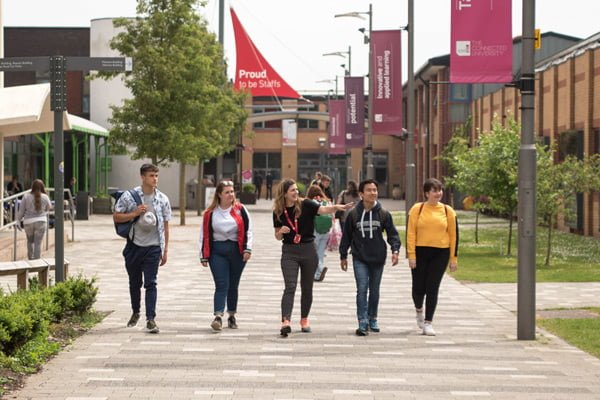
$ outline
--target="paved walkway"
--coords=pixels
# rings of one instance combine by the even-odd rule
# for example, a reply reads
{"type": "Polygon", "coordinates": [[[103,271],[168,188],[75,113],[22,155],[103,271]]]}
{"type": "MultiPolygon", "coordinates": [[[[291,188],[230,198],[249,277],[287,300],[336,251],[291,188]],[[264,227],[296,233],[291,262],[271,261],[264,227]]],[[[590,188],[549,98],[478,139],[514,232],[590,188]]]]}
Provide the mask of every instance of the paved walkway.
{"type": "MultiPolygon", "coordinates": [[[[141,327],[125,328],[130,313],[126,275],[120,253],[123,243],[114,233],[110,216],[94,216],[88,221],[77,221],[77,241],[66,246],[65,255],[71,262],[71,271],[98,277],[100,292],[96,309],[114,311],[101,323],[48,363],[41,372],[29,378],[24,388],[8,398],[77,400],[124,399],[443,399],[451,398],[538,399],[600,399],[600,360],[542,332],[538,341],[516,341],[516,318],[507,299],[515,294],[497,289],[508,285],[464,285],[447,276],[442,283],[440,302],[434,323],[438,337],[424,337],[416,328],[410,296],[410,274],[404,259],[398,267],[387,267],[383,278],[380,311],[381,333],[363,337],[355,336],[355,290],[353,273],[339,270],[337,253],[329,253],[326,260],[330,269],[324,282],[316,283],[312,316],[313,334],[298,333],[299,298],[296,302],[293,334],[285,339],[278,337],[281,292],[283,285],[279,264],[280,247],[273,237],[268,203],[264,201],[251,208],[255,229],[254,254],[242,277],[238,318],[240,330],[224,330],[217,335],[211,331],[213,284],[209,270],[202,268],[198,261],[196,241],[200,219],[189,214],[187,226],[181,227],[173,220],[168,264],[160,270],[157,324],[162,328],[159,335],[146,334],[141,327]]],[[[557,301],[581,294],[580,286],[562,285],[557,301]]],[[[584,286],[584,299],[597,304],[600,297],[598,286],[584,286]]],[[[393,210],[397,203],[386,204],[393,210]]]]}

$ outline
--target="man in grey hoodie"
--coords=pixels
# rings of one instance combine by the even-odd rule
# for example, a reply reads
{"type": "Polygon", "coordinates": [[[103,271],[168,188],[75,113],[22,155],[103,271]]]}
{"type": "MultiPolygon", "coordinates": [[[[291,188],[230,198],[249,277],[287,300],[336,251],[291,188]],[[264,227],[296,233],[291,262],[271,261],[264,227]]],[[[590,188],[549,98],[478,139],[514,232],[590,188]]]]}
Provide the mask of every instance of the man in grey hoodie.
{"type": "Polygon", "coordinates": [[[376,332],[380,331],[377,320],[380,286],[387,253],[386,244],[382,232],[386,231],[387,241],[392,251],[392,266],[397,265],[401,243],[390,213],[382,208],[377,201],[378,195],[378,183],[374,180],[368,179],[360,183],[358,191],[362,199],[350,212],[346,220],[339,249],[341,261],[341,269],[347,272],[348,265],[347,256],[350,247],[353,259],[353,267],[357,290],[356,300],[357,308],[358,328],[355,333],[359,336],[367,336],[369,330],[376,332]]]}

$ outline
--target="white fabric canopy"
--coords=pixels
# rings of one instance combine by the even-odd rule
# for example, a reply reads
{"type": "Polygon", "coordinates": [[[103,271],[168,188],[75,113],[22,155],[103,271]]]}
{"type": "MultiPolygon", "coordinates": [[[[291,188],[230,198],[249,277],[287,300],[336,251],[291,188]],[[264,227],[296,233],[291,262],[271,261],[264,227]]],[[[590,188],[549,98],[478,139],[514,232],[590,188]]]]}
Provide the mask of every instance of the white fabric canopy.
{"type": "MultiPolygon", "coordinates": [[[[50,109],[50,83],[10,87],[0,89],[0,135],[4,137],[47,132],[52,132],[54,129],[54,114],[50,109]]],[[[63,114],[63,124],[64,130],[71,130],[66,111],[63,114]]]]}

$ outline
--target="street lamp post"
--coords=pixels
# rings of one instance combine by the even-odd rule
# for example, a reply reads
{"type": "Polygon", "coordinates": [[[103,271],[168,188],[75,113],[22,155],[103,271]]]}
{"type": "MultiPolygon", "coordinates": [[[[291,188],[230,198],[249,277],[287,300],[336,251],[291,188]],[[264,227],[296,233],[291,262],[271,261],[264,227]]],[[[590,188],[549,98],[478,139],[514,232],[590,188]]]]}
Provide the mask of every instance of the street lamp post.
{"type": "MultiPolygon", "coordinates": [[[[364,19],[363,15],[368,15],[369,21],[369,25],[368,36],[365,34],[365,43],[369,44],[368,89],[368,117],[367,144],[366,148],[367,152],[367,179],[374,179],[375,175],[374,173],[373,156],[373,145],[372,138],[373,134],[372,129],[373,104],[372,89],[372,51],[371,47],[372,21],[372,4],[369,4],[369,11],[365,12],[352,12],[340,14],[337,14],[333,17],[352,17],[364,19]]],[[[364,29],[359,30],[364,34],[364,29]]]]}
{"type": "Polygon", "coordinates": [[[333,56],[346,57],[347,54],[348,60],[348,67],[347,71],[345,68],[346,74],[344,75],[351,76],[351,46],[348,46],[348,50],[346,51],[340,51],[325,53],[321,55],[326,56],[333,56]]]}
{"type": "Polygon", "coordinates": [[[405,143],[406,181],[405,204],[407,215],[416,200],[416,170],[414,154],[415,109],[414,76],[414,7],[414,0],[408,0],[408,65],[407,88],[408,92],[407,97],[407,126],[408,132],[407,139],[405,143]]]}
{"type": "Polygon", "coordinates": [[[335,84],[335,95],[337,100],[338,92],[338,76],[336,75],[335,79],[327,79],[316,81],[316,83],[330,83],[335,84]]]}

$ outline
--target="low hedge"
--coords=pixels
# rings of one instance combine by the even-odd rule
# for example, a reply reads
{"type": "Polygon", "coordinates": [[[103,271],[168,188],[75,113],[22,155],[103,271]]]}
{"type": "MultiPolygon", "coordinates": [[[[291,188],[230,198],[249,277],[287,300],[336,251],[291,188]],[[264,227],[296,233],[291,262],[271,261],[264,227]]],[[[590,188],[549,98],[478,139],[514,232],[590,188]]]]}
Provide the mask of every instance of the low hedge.
{"type": "Polygon", "coordinates": [[[49,324],[58,322],[67,317],[83,314],[90,311],[96,300],[98,290],[95,286],[95,278],[87,279],[79,275],[48,288],[42,288],[33,280],[29,290],[21,290],[11,293],[5,293],[0,290],[0,356],[12,356],[21,348],[25,346],[28,342],[41,336],[47,337],[49,324]]]}

